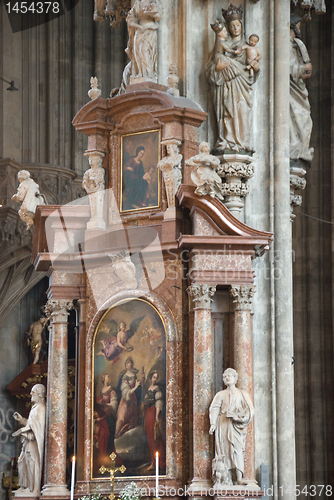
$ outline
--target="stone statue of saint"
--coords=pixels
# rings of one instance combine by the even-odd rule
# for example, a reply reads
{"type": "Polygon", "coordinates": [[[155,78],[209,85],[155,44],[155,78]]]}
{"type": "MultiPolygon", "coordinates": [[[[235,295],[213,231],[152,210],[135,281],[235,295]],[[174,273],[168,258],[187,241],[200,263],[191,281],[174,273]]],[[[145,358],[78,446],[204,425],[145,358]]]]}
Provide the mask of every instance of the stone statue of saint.
{"type": "Polygon", "coordinates": [[[43,343],[42,333],[45,326],[49,319],[50,318],[41,317],[40,319],[30,325],[29,331],[27,333],[27,342],[31,349],[33,356],[33,364],[37,364],[39,360],[41,350],[43,343]]]}
{"type": "Polygon", "coordinates": [[[223,381],[227,389],[221,391],[216,394],[210,406],[209,412],[210,418],[210,434],[215,433],[215,457],[213,464],[215,487],[223,485],[231,485],[234,481],[238,484],[248,484],[243,480],[244,468],[245,440],[246,440],[247,426],[251,423],[254,413],[254,407],[249,395],[246,391],[239,389],[235,387],[238,377],[237,372],[231,368],[227,368],[223,374],[223,381]]]}
{"type": "Polygon", "coordinates": [[[221,178],[219,176],[216,171],[220,165],[220,161],[218,157],[210,154],[210,147],[208,143],[202,142],[199,147],[199,154],[187,160],[186,165],[193,167],[191,174],[191,179],[197,187],[195,193],[201,196],[208,195],[214,198],[215,197],[223,201],[224,197],[224,192],[221,178]]]}
{"type": "MultiPolygon", "coordinates": [[[[242,6],[237,7],[231,4],[227,9],[222,9],[226,25],[218,21],[211,25],[216,35],[215,44],[210,56],[207,68],[207,78],[212,87],[214,105],[218,130],[218,137],[215,148],[220,153],[229,152],[252,153],[250,134],[251,127],[250,120],[250,112],[252,107],[251,94],[252,87],[258,76],[258,65],[250,63],[250,59],[254,54],[250,54],[251,46],[247,44],[243,34],[242,16],[243,10],[242,6]],[[248,71],[250,64],[252,71],[248,71]]],[[[256,52],[258,59],[260,53],[258,48],[253,47],[251,52],[256,52]]]]}
{"type": "Polygon", "coordinates": [[[11,199],[16,202],[22,202],[21,206],[18,213],[22,221],[26,223],[29,230],[34,223],[34,218],[37,205],[45,205],[44,196],[40,194],[39,190],[39,186],[34,180],[30,178],[30,172],[23,170],[18,172],[19,187],[18,185],[17,193],[13,195],[11,199]]]}
{"type": "Polygon", "coordinates": [[[168,207],[175,207],[175,197],[177,190],[181,183],[182,177],[182,167],[181,163],[182,161],[183,155],[179,153],[180,140],[179,142],[174,139],[164,140],[162,144],[166,145],[167,155],[159,161],[157,167],[162,171],[166,190],[167,199],[168,207]]]}
{"type": "Polygon", "coordinates": [[[136,79],[142,79],[157,82],[157,30],[159,26],[159,22],[162,16],[162,8],[159,0],[135,0],[134,4],[127,16],[127,22],[129,37],[126,52],[131,62],[131,66],[130,83],[135,83],[136,79]]]}
{"type": "Polygon", "coordinates": [[[105,170],[102,166],[102,162],[104,155],[104,153],[97,151],[92,152],[85,153],[85,156],[89,156],[89,163],[91,168],[84,173],[82,185],[86,191],[88,195],[94,194],[99,191],[103,191],[105,188],[105,170]]]}
{"type": "Polygon", "coordinates": [[[23,418],[19,413],[15,412],[13,416],[23,427],[14,432],[12,435],[21,437],[22,446],[20,455],[18,459],[18,471],[20,488],[15,492],[15,496],[33,496],[35,497],[40,495],[41,475],[42,471],[45,422],[45,387],[41,384],[37,384],[32,387],[31,394],[31,401],[33,405],[30,411],[28,419],[23,418]]]}
{"type": "Polygon", "coordinates": [[[291,14],[290,27],[290,39],[291,43],[290,56],[290,159],[294,164],[300,160],[308,163],[312,161],[314,149],[310,147],[310,142],[313,124],[311,117],[311,110],[305,80],[311,77],[312,73],[312,66],[308,52],[305,45],[301,40],[299,31],[300,23],[303,14],[297,10],[291,14]]]}

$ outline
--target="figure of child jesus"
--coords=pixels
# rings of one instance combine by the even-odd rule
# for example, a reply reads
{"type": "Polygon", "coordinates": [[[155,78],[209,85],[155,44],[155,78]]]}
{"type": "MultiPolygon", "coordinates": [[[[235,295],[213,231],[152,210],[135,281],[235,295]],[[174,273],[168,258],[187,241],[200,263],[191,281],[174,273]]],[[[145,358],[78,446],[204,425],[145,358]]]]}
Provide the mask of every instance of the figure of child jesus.
{"type": "Polygon", "coordinates": [[[253,33],[249,38],[249,42],[241,48],[246,51],[246,67],[249,71],[250,76],[253,77],[255,73],[259,71],[259,66],[260,66],[259,62],[262,57],[262,54],[260,48],[256,46],[259,40],[259,36],[253,33]]]}
{"type": "Polygon", "coordinates": [[[225,53],[237,55],[244,49],[240,48],[233,49],[225,43],[225,42],[229,35],[225,26],[223,26],[222,29],[217,32],[217,37],[215,54],[216,70],[219,71],[225,68],[230,65],[230,60],[225,54],[225,53]]]}

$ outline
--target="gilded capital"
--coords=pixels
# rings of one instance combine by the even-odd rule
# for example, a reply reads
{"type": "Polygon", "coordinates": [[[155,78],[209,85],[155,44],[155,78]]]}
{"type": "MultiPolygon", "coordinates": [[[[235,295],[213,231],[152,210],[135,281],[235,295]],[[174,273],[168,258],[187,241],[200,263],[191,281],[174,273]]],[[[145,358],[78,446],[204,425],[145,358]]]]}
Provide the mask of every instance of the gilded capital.
{"type": "Polygon", "coordinates": [[[193,283],[187,288],[187,292],[190,298],[192,298],[194,307],[201,309],[211,309],[211,302],[212,304],[214,294],[216,290],[216,286],[213,286],[205,284],[193,283]]]}
{"type": "Polygon", "coordinates": [[[233,305],[233,310],[251,310],[252,304],[252,299],[255,293],[255,286],[245,285],[235,285],[230,288],[230,295],[232,299],[233,305]]]}

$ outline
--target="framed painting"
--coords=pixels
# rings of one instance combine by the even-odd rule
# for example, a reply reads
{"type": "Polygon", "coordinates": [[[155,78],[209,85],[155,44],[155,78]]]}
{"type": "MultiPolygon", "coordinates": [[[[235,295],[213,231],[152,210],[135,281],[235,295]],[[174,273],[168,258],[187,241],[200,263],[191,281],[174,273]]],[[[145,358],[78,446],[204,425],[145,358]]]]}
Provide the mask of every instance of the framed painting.
{"type": "Polygon", "coordinates": [[[142,299],[126,299],[119,302],[109,309],[101,319],[96,329],[93,344],[93,409],[92,432],[92,478],[102,477],[99,470],[102,465],[110,466],[110,453],[115,452],[117,456],[116,465],[124,464],[126,468],[125,476],[146,476],[155,473],[155,452],[159,453],[160,474],[166,474],[166,427],[165,423],[166,407],[166,348],[165,328],[159,312],[148,302],[142,299]]]}
{"type": "Polygon", "coordinates": [[[160,130],[154,130],[152,131],[142,132],[124,135],[121,138],[121,185],[120,211],[123,212],[153,208],[158,208],[160,205],[160,173],[157,165],[160,160],[160,130]]]}

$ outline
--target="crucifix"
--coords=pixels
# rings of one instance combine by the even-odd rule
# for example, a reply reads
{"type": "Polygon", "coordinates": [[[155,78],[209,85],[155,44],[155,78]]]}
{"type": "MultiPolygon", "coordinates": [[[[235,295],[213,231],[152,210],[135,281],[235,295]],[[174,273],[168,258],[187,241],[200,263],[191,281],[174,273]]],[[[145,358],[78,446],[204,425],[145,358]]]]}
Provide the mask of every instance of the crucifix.
{"type": "Polygon", "coordinates": [[[119,471],[122,473],[124,473],[126,469],[127,468],[123,465],[120,467],[116,467],[115,464],[116,455],[113,451],[110,456],[111,462],[111,468],[107,468],[103,465],[98,471],[102,474],[109,471],[110,475],[111,492],[108,498],[111,500],[115,499],[114,489],[114,485],[115,473],[119,471]]]}

